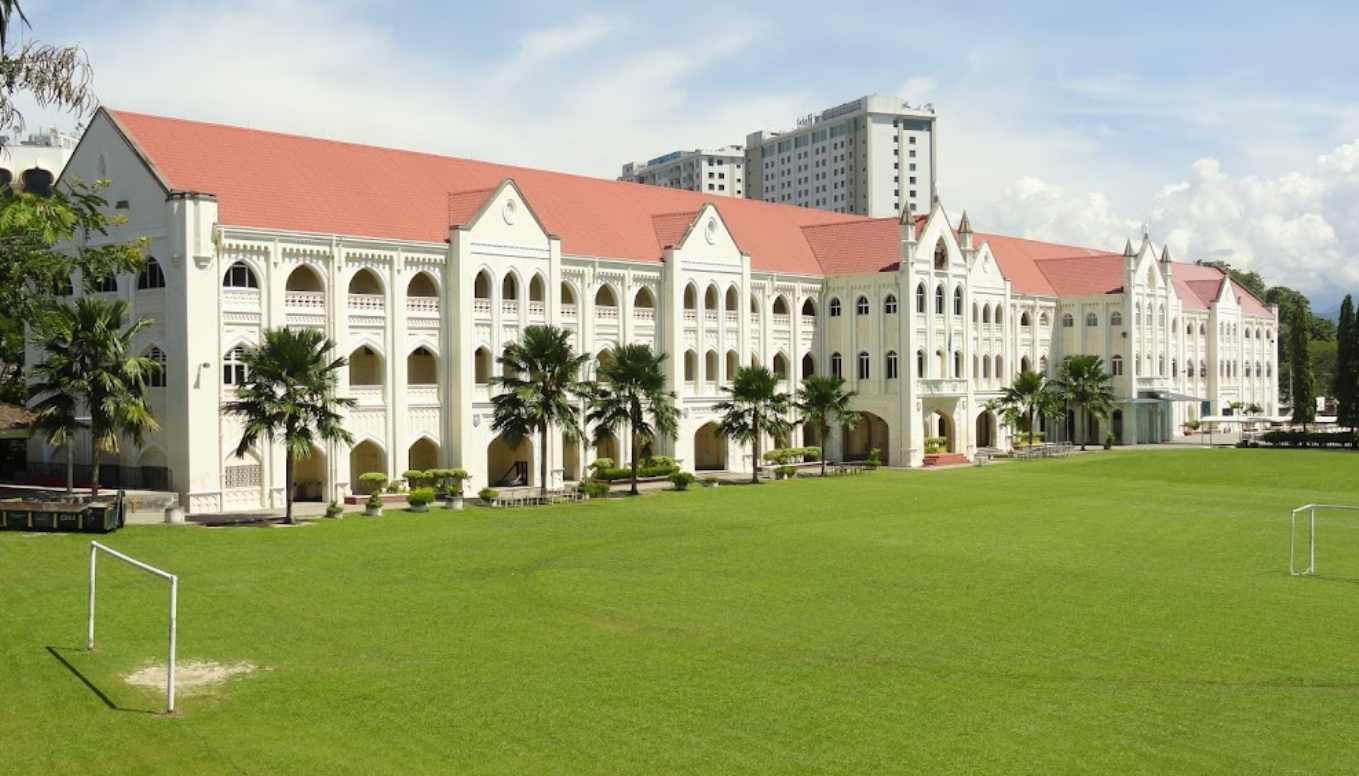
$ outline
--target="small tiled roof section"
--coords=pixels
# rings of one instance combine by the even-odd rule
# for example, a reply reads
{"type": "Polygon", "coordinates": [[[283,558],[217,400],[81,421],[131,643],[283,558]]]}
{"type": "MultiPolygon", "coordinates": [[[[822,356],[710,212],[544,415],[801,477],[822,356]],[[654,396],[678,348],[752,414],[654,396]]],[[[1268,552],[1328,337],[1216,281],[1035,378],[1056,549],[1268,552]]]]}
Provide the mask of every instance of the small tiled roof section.
{"type": "Polygon", "coordinates": [[[1239,284],[1229,279],[1225,273],[1216,267],[1193,264],[1174,263],[1173,278],[1181,299],[1195,309],[1206,309],[1219,298],[1224,280],[1230,284],[1232,292],[1246,314],[1265,316],[1273,315],[1264,303],[1239,284]]]}
{"type": "Polygon", "coordinates": [[[1124,285],[1124,261],[1122,255],[1106,254],[1106,255],[1071,258],[1041,259],[1035,263],[1057,295],[1098,295],[1120,293],[1124,285]]]}
{"type": "MultiPolygon", "coordinates": [[[[1054,287],[1053,283],[1037,264],[1040,260],[1106,257],[1109,253],[1091,249],[998,235],[977,233],[974,237],[974,244],[980,246],[983,242],[988,243],[1004,276],[1010,280],[1012,291],[1020,293],[1051,295],[1063,293],[1054,287]]],[[[1064,279],[1068,273],[1059,267],[1054,270],[1059,279],[1064,279]]],[[[1080,269],[1079,274],[1086,274],[1080,269]]]]}
{"type": "Polygon", "coordinates": [[[801,230],[826,275],[864,273],[896,270],[899,265],[901,234],[900,221],[895,218],[882,218],[846,223],[809,226],[801,230]]]}
{"type": "Polygon", "coordinates": [[[0,431],[7,431],[27,429],[35,419],[35,414],[25,407],[0,402],[0,431]]]}
{"type": "Polygon", "coordinates": [[[663,214],[652,216],[652,222],[658,242],[662,249],[676,246],[697,217],[697,211],[663,214]]]}
{"type": "Polygon", "coordinates": [[[448,225],[453,226],[463,226],[469,224],[472,218],[478,213],[495,190],[491,188],[484,188],[475,190],[459,192],[452,192],[448,194],[448,225]]]}
{"type": "Polygon", "coordinates": [[[436,243],[446,241],[450,222],[472,217],[482,204],[473,193],[493,189],[506,179],[513,179],[548,232],[560,236],[565,255],[659,262],[662,252],[652,216],[696,211],[709,200],[717,207],[737,244],[751,256],[752,267],[759,270],[817,275],[824,274],[800,230],[807,225],[861,221],[862,217],[755,201],[441,156],[104,109],[169,189],[214,194],[218,199],[218,220],[225,225],[436,243]]]}

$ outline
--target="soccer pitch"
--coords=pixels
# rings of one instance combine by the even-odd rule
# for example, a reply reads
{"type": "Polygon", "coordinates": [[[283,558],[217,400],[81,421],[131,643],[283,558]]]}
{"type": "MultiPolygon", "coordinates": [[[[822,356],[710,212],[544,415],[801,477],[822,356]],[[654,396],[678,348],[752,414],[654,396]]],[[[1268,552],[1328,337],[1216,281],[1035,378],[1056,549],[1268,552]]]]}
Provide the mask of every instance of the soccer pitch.
{"type": "Polygon", "coordinates": [[[100,565],[99,650],[83,653],[89,536],[0,534],[0,774],[31,774],[1353,774],[1359,764],[1359,515],[1319,516],[1318,577],[1288,576],[1288,510],[1309,502],[1359,504],[1359,457],[1343,451],[1190,450],[1114,452],[946,471],[882,471],[861,476],[725,487],[535,509],[386,514],[287,528],[134,527],[105,538],[108,545],[180,577],[179,660],[254,668],[196,693],[181,688],[176,717],[162,717],[163,689],[133,687],[124,677],[165,657],[165,585],[121,564],[100,565]]]}

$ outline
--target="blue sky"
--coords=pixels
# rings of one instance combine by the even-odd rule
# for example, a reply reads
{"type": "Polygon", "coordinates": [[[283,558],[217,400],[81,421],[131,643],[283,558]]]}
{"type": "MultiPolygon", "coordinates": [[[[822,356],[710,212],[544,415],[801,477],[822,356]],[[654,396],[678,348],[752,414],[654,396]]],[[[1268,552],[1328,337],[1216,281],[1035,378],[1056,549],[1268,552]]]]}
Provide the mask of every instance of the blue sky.
{"type": "Polygon", "coordinates": [[[1256,7],[1233,3],[780,3],[763,6],[699,1],[682,4],[502,2],[491,4],[339,0],[241,0],[228,4],[126,0],[27,0],[34,36],[53,42],[80,42],[91,54],[100,99],[115,107],[611,177],[621,164],[681,148],[741,143],[752,130],[786,128],[800,115],[876,91],[934,104],[939,114],[941,196],[954,218],[967,208],[976,228],[1115,250],[1146,226],[1181,259],[1222,258],[1309,293],[1320,310],[1334,307],[1339,295],[1359,288],[1359,46],[1352,39],[1359,17],[1351,4],[1307,2],[1256,7]]]}

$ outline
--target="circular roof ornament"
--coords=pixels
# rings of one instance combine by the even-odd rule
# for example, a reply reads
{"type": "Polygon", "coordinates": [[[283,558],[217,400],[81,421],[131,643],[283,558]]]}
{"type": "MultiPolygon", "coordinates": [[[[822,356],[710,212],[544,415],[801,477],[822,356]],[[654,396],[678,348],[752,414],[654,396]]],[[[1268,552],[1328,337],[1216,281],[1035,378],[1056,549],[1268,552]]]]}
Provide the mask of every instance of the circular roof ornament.
{"type": "Polygon", "coordinates": [[[515,199],[507,199],[504,204],[502,211],[503,218],[506,224],[514,224],[517,218],[517,214],[518,208],[515,199]]]}
{"type": "Polygon", "coordinates": [[[707,222],[705,228],[705,238],[708,244],[712,245],[716,243],[718,234],[718,227],[715,218],[710,218],[707,222]]]}

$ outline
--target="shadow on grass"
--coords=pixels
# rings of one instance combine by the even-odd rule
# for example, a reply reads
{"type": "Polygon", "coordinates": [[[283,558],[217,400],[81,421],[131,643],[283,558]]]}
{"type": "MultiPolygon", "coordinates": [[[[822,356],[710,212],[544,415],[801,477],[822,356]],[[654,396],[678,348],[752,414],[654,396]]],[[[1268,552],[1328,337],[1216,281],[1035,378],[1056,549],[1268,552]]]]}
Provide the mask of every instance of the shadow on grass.
{"type": "Polygon", "coordinates": [[[155,710],[127,708],[119,706],[87,677],[60,653],[64,652],[85,654],[84,650],[48,646],[44,648],[72,674],[77,678],[111,710],[129,713],[149,714],[154,715],[159,713],[155,710]]]}

